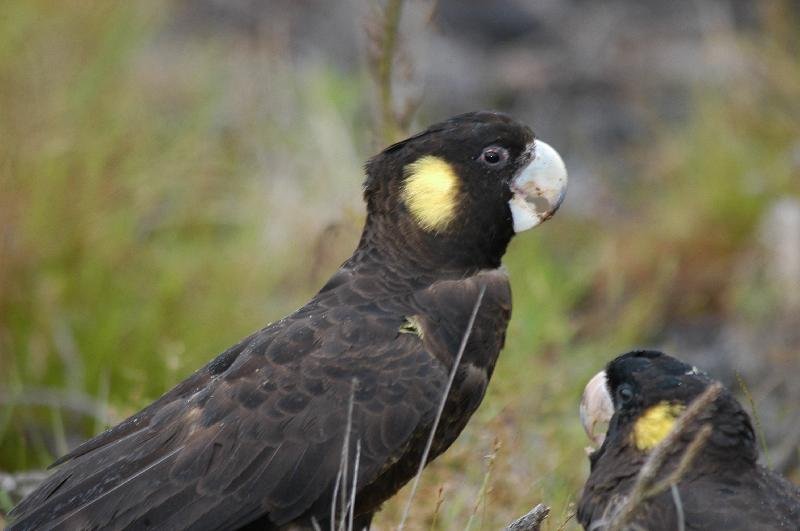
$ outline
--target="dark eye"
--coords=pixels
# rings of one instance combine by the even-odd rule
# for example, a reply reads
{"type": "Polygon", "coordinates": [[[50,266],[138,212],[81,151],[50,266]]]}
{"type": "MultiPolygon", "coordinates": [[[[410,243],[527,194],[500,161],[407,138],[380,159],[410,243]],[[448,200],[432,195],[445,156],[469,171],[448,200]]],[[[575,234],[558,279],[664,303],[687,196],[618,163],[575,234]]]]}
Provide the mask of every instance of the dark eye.
{"type": "Polygon", "coordinates": [[[493,166],[503,163],[508,159],[508,151],[504,148],[497,146],[491,146],[484,149],[479,159],[488,165],[493,166]]]}
{"type": "Polygon", "coordinates": [[[629,402],[633,399],[634,394],[632,388],[627,384],[623,384],[618,388],[617,393],[618,398],[621,404],[625,404],[629,402]]]}

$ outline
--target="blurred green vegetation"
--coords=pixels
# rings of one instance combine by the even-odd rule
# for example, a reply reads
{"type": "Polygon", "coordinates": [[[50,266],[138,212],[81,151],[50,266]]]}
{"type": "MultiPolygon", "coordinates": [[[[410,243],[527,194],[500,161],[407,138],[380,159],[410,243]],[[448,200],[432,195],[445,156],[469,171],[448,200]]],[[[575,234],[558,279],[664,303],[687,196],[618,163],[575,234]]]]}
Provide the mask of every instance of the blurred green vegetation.
{"type": "MultiPolygon", "coordinates": [[[[98,396],[112,406],[112,418],[120,419],[161,394],[183,376],[240,337],[291,310],[312,292],[319,273],[307,262],[298,269],[296,260],[316,250],[303,209],[285,202],[304,200],[309,214],[329,199],[340,217],[354,201],[339,198],[358,194],[360,162],[340,160],[335,145],[315,154],[316,162],[299,149],[314,151],[332,132],[309,130],[313,122],[290,129],[279,123],[258,123],[246,108],[227,110],[246,87],[235,85],[221,47],[195,41],[172,62],[178,71],[162,72],[147,63],[149,50],[165,15],[157,4],[59,6],[48,2],[3,2],[0,19],[11,26],[0,30],[0,105],[3,115],[0,124],[0,246],[0,384],[5,401],[0,420],[0,469],[22,469],[47,463],[53,457],[47,449],[49,424],[43,434],[27,422],[32,411],[17,408],[8,395],[36,399],[35,389],[63,389],[66,394],[98,396]],[[317,164],[333,165],[333,182],[315,189],[308,183],[321,178],[317,164]],[[343,192],[336,190],[344,173],[356,177],[343,192]],[[276,191],[296,195],[266,201],[276,191]],[[262,178],[265,170],[276,174],[270,182],[262,178]],[[303,158],[293,164],[284,159],[303,158]]],[[[328,119],[314,107],[331,106],[335,116],[355,98],[345,80],[321,72],[307,74],[303,80],[287,78],[277,90],[298,90],[297,101],[318,118],[328,119]]],[[[97,429],[94,422],[84,425],[82,436],[97,429]]]]}
{"type": "MultiPolygon", "coordinates": [[[[351,250],[359,228],[361,163],[372,151],[366,80],[318,67],[294,69],[275,54],[237,49],[238,44],[190,40],[173,43],[162,30],[168,14],[160,3],[62,3],[14,0],[0,3],[0,395],[0,471],[42,468],[69,446],[136,411],[236,340],[303,303],[351,250]],[[153,54],[175,53],[173,61],[152,62],[153,54]]],[[[443,501],[436,520],[446,528],[473,518],[473,527],[497,528],[542,500],[553,507],[552,530],[568,516],[587,471],[576,404],[585,380],[613,355],[651,340],[669,323],[705,314],[732,315],[748,304],[735,271],[738,259],[751,247],[763,212],[777,197],[800,194],[800,74],[797,25],[778,18],[771,36],[739,45],[755,58],[750,82],[724,90],[699,88],[689,123],[663,131],[630,155],[640,173],[614,190],[617,208],[602,216],[584,217],[562,213],[542,228],[514,240],[507,261],[516,304],[507,342],[487,398],[472,423],[452,449],[426,472],[411,526],[429,526],[441,486],[443,501]]],[[[382,528],[398,521],[405,490],[378,517],[382,528]]]]}

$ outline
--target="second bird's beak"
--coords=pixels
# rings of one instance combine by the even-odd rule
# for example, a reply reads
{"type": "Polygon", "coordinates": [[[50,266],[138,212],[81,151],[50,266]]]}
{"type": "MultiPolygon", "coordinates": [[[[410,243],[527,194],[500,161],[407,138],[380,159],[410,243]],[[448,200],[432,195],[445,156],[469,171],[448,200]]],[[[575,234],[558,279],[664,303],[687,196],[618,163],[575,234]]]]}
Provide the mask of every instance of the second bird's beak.
{"type": "Polygon", "coordinates": [[[563,200],[566,191],[567,181],[567,172],[563,161],[558,152],[545,142],[539,140],[535,140],[532,147],[533,159],[511,182],[511,189],[513,196],[509,203],[512,215],[514,232],[518,233],[536,226],[553,216],[563,200]]]}
{"type": "Polygon", "coordinates": [[[580,405],[580,416],[583,427],[594,446],[593,450],[601,446],[605,438],[609,422],[614,413],[613,401],[607,386],[607,379],[605,371],[601,371],[591,378],[584,390],[580,405]]]}

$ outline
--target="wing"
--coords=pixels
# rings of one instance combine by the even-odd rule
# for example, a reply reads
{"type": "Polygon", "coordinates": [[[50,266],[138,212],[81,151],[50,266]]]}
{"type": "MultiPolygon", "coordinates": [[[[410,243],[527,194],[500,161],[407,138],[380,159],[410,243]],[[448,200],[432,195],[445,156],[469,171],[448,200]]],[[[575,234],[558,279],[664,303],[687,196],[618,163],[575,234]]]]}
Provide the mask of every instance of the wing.
{"type": "Polygon", "coordinates": [[[680,491],[687,523],[694,524],[695,528],[752,531],[788,529],[796,529],[800,520],[800,489],[777,474],[762,467],[733,463],[730,468],[705,474],[692,480],[681,483],[680,491]]]}
{"type": "Polygon", "coordinates": [[[307,308],[249,338],[223,354],[140,413],[86,443],[58,461],[62,466],[14,510],[11,529],[68,528],[119,528],[154,525],[161,529],[182,528],[213,529],[238,527],[266,515],[273,524],[291,522],[319,500],[331,499],[341,467],[343,440],[350,439],[349,469],[353,471],[355,448],[360,447],[357,485],[367,485],[398,457],[417,428],[429,425],[446,380],[446,368],[424,349],[418,336],[398,333],[402,319],[380,311],[373,303],[366,302],[329,308],[307,308]],[[352,415],[347,414],[352,396],[352,415]]]}
{"type": "Polygon", "coordinates": [[[467,279],[440,281],[415,295],[416,306],[422,311],[420,317],[426,331],[428,350],[440,357],[443,363],[450,369],[457,353],[481,289],[486,288],[461,364],[468,364],[487,371],[487,384],[498,355],[504,344],[506,331],[511,312],[511,293],[507,275],[504,269],[483,271],[467,279]]]}
{"type": "Polygon", "coordinates": [[[401,459],[419,453],[444,390],[446,380],[481,284],[488,288],[464,358],[464,368],[448,401],[452,408],[450,420],[443,418],[441,437],[431,455],[441,453],[459,433],[481,399],[503,340],[510,309],[510,293],[504,271],[439,283],[400,302],[368,296],[374,280],[362,277],[331,282],[311,304],[234,346],[140,413],[84,444],[57,462],[61,467],[13,511],[15,522],[10,529],[143,527],[213,529],[240,527],[257,519],[268,528],[312,515],[325,519],[342,469],[343,441],[348,440],[348,470],[353,471],[358,447],[357,491],[368,507],[381,503],[414,473],[418,459],[401,459]],[[409,315],[415,316],[424,334],[401,333],[409,315]]]}

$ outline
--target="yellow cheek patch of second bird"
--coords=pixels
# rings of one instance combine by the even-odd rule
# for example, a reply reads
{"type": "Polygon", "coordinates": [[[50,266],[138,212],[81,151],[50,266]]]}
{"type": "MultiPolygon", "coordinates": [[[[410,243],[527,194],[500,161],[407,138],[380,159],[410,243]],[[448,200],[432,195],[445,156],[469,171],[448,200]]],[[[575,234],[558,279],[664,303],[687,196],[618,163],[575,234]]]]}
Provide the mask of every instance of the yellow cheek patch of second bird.
{"type": "Polygon", "coordinates": [[[654,448],[671,430],[676,420],[685,409],[685,405],[666,402],[660,402],[660,403],[647,409],[635,422],[633,432],[633,440],[638,450],[643,451],[648,451],[654,448]]]}
{"type": "Polygon", "coordinates": [[[455,218],[457,206],[459,185],[459,179],[451,165],[441,158],[429,155],[425,156],[406,166],[405,171],[405,179],[402,192],[404,201],[408,209],[419,226],[428,231],[440,232],[446,228],[455,218]]]}

